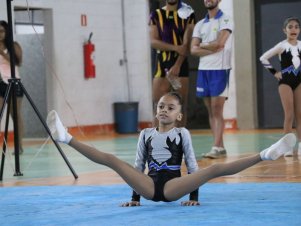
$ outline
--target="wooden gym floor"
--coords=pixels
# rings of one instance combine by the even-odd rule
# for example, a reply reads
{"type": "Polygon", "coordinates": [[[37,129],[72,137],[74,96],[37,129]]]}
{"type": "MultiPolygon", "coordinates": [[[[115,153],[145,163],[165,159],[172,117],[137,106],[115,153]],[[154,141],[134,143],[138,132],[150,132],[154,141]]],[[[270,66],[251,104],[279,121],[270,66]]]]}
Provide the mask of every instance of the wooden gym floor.
{"type": "MultiPolygon", "coordinates": [[[[90,161],[66,145],[62,144],[61,147],[79,178],[75,180],[66,164],[58,151],[51,141],[44,139],[33,140],[31,139],[25,139],[23,144],[24,148],[24,152],[20,157],[20,164],[22,176],[14,176],[15,168],[15,163],[12,144],[10,146],[5,159],[3,180],[0,183],[0,187],[21,186],[70,185],[96,185],[121,184],[125,183],[115,172],[104,166],[98,165],[90,161]]],[[[224,137],[225,145],[228,153],[228,157],[215,160],[202,158],[202,155],[210,150],[212,142],[211,134],[207,131],[191,131],[193,144],[198,161],[199,167],[203,168],[217,162],[222,162],[231,161],[246,156],[254,154],[267,147],[276,141],[281,137],[281,130],[226,131],[224,137]]],[[[210,182],[234,183],[257,182],[301,182],[301,156],[295,155],[292,157],[282,157],[275,161],[264,161],[252,167],[237,174],[218,178],[210,182]]],[[[135,158],[136,145],[139,134],[121,135],[114,134],[103,136],[91,136],[79,139],[103,151],[113,154],[133,165],[135,158]]],[[[183,174],[187,173],[184,165],[182,168],[183,174]]]]}

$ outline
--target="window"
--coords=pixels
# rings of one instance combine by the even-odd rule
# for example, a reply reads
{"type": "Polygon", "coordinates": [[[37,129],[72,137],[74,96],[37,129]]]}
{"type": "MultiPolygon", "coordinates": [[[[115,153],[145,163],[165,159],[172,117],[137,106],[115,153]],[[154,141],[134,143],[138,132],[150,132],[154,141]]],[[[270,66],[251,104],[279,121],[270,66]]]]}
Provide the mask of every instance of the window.
{"type": "Polygon", "coordinates": [[[14,12],[14,16],[15,24],[16,34],[31,34],[35,33],[42,34],[44,33],[44,21],[43,10],[39,9],[29,9],[29,10],[25,8],[15,8],[14,12]]]}

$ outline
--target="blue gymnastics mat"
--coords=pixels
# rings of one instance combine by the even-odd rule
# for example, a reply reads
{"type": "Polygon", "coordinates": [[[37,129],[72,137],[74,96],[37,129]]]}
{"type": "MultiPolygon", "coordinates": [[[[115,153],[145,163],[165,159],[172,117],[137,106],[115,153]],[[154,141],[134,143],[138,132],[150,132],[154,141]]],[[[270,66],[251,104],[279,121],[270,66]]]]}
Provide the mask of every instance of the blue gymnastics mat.
{"type": "Polygon", "coordinates": [[[8,187],[0,188],[0,225],[18,226],[53,225],[82,225],[86,226],[103,225],[113,226],[118,225],[136,226],[165,225],[178,225],[182,226],[189,225],[265,225],[301,225],[301,183],[241,183],[237,184],[209,183],[200,188],[200,206],[189,207],[181,206],[180,202],[189,198],[187,196],[178,201],[169,203],[147,201],[142,198],[140,207],[119,207],[119,204],[130,200],[131,190],[127,185],[99,186],[46,186],[24,187],[8,187]]]}

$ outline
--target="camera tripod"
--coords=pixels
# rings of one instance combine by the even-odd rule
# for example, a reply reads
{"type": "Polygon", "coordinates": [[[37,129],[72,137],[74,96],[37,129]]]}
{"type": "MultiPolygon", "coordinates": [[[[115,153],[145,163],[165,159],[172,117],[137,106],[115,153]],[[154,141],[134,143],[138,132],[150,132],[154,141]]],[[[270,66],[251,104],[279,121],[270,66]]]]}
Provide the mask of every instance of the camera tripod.
{"type": "Polygon", "coordinates": [[[43,126],[58,150],[72,173],[75,179],[79,178],[76,173],[72,167],[66,156],[59,145],[52,136],[51,132],[36,106],[28,93],[22,83],[20,79],[15,76],[15,56],[12,24],[11,3],[12,0],[7,0],[7,7],[8,29],[8,34],[10,38],[8,48],[8,50],[10,57],[11,79],[8,80],[8,86],[4,98],[3,105],[1,106],[0,117],[0,121],[2,120],[4,109],[7,104],[7,112],[6,116],[5,129],[3,139],[3,149],[1,161],[0,176],[0,181],[2,181],[4,168],[6,150],[7,148],[7,142],[9,121],[10,109],[12,103],[12,111],[14,134],[15,167],[15,171],[14,176],[21,176],[23,175],[20,170],[20,150],[19,137],[17,109],[17,96],[16,92],[17,88],[20,88],[29,102],[34,111],[38,117],[43,126]]]}

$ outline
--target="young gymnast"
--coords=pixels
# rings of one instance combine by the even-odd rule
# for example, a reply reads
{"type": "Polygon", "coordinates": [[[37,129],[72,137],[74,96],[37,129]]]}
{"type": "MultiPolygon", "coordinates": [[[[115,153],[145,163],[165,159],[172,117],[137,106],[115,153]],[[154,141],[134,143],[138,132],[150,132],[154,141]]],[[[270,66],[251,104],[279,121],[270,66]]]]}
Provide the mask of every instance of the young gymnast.
{"type": "MultiPolygon", "coordinates": [[[[286,39],[282,41],[266,52],[260,57],[260,59],[264,67],[270,71],[278,81],[278,89],[284,112],[284,118],[283,127],[284,133],[291,133],[293,129],[293,123],[295,118],[297,136],[299,141],[298,148],[298,155],[301,155],[301,42],[298,38],[300,31],[300,20],[295,17],[288,17],[284,22],[283,27],[283,31],[286,35],[286,39]],[[281,70],[277,71],[270,62],[270,58],[276,56],[277,54],[281,65],[281,70]]],[[[293,156],[293,148],[288,152],[284,156],[293,156]]]]}
{"type": "MultiPolygon", "coordinates": [[[[235,174],[264,160],[275,160],[291,149],[296,144],[296,136],[292,133],[287,134],[273,145],[257,154],[231,162],[214,164],[208,167],[180,177],[180,166],[185,146],[192,146],[189,132],[184,128],[175,128],[176,120],[181,120],[182,116],[181,110],[182,106],[181,97],[176,93],[167,93],[159,100],[156,118],[157,116],[160,125],[156,128],[143,130],[140,135],[136,160],[136,168],[119,159],[112,154],[103,152],[80,142],[69,134],[61,122],[57,113],[53,110],[48,114],[47,123],[54,139],[69,145],[92,161],[107,166],[117,172],[134,191],[141,195],[146,199],[156,201],[163,201],[168,202],[177,200],[186,195],[196,190],[202,185],[214,178],[222,176],[235,174]],[[148,164],[149,171],[148,175],[143,173],[146,161],[148,164]],[[166,140],[165,145],[158,149],[160,145],[160,139],[166,140]]],[[[136,200],[132,200],[131,202],[125,203],[121,206],[139,206],[140,202],[136,200]]],[[[185,205],[198,205],[198,201],[184,204],[185,205]]]]}

